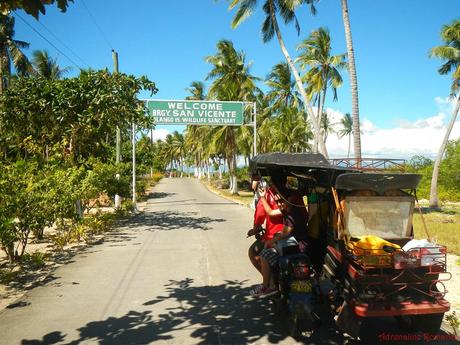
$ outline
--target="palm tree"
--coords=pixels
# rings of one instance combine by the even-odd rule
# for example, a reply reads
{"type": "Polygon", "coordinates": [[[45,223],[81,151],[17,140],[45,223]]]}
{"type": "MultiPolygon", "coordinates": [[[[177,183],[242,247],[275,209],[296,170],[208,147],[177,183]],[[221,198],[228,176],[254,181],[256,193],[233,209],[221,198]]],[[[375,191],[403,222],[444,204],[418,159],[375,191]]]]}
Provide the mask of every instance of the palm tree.
{"type": "Polygon", "coordinates": [[[204,83],[200,81],[196,81],[192,82],[190,87],[185,89],[191,94],[184,99],[188,100],[205,100],[207,97],[205,92],[205,88],[206,88],[204,83]]]}
{"type": "MultiPolygon", "coordinates": [[[[202,126],[186,125],[185,138],[186,142],[194,161],[195,171],[195,177],[201,178],[201,156],[202,146],[198,144],[201,143],[199,134],[203,132],[203,130],[201,130],[202,126]]],[[[184,99],[189,100],[203,100],[208,99],[205,90],[206,88],[204,83],[200,81],[193,81],[189,88],[185,89],[191,94],[184,99]]]]}
{"type": "Polygon", "coordinates": [[[278,63],[273,67],[271,72],[267,77],[265,83],[270,89],[266,96],[266,98],[271,105],[272,112],[276,113],[288,106],[299,108],[302,104],[299,93],[294,89],[295,82],[292,78],[291,72],[287,63],[278,63]]]}
{"type": "Polygon", "coordinates": [[[29,48],[29,43],[22,41],[16,40],[13,38],[15,34],[14,27],[15,23],[15,19],[9,15],[0,14],[0,94],[2,94],[4,89],[8,86],[11,75],[11,62],[19,75],[27,75],[33,70],[26,56],[20,49],[29,48]]]}
{"type": "Polygon", "coordinates": [[[331,121],[329,116],[326,111],[323,111],[322,114],[321,118],[321,122],[320,124],[324,139],[325,144],[326,143],[328,135],[328,134],[336,132],[335,131],[333,125],[334,125],[331,121]]]}
{"type": "Polygon", "coordinates": [[[341,138],[347,135],[349,139],[347,158],[349,158],[350,154],[351,140],[351,135],[353,134],[354,128],[353,124],[354,120],[353,119],[349,113],[346,113],[344,117],[342,118],[340,122],[342,126],[342,129],[337,132],[339,138],[341,138]]]}
{"type": "Polygon", "coordinates": [[[184,135],[178,132],[179,131],[174,131],[172,134],[172,140],[171,144],[172,148],[172,155],[177,163],[177,167],[180,172],[180,177],[183,177],[183,166],[185,159],[186,153],[184,135]]]}
{"type": "Polygon", "coordinates": [[[52,80],[61,79],[64,75],[70,71],[70,67],[60,68],[57,63],[57,60],[51,58],[46,50],[37,50],[33,52],[32,66],[34,67],[34,72],[35,76],[44,78],[52,80]]]}
{"type": "Polygon", "coordinates": [[[167,167],[168,165],[170,169],[170,172],[169,177],[172,177],[172,171],[174,167],[175,160],[174,139],[173,135],[168,133],[162,146],[162,155],[164,158],[167,167]]]}
{"type": "MultiPolygon", "coordinates": [[[[335,55],[331,55],[331,38],[328,30],[324,28],[320,28],[311,33],[308,38],[298,45],[297,50],[302,51],[296,60],[300,63],[301,68],[305,69],[310,68],[304,78],[308,85],[307,89],[307,93],[315,98],[317,113],[317,120],[321,129],[321,122],[328,88],[331,88],[333,93],[333,99],[337,101],[337,88],[342,85],[342,78],[338,70],[346,68],[345,54],[335,55]]],[[[318,143],[315,139],[314,151],[317,152],[318,148],[318,143]]]]}
{"type": "Polygon", "coordinates": [[[351,93],[352,97],[352,114],[354,127],[353,129],[354,145],[354,149],[355,157],[358,161],[358,164],[361,157],[361,140],[360,136],[361,134],[359,126],[360,126],[359,112],[358,93],[358,88],[357,77],[354,53],[349,15],[348,6],[347,0],[341,0],[342,14],[345,32],[347,49],[348,63],[348,68],[350,80],[351,93]]]}
{"type": "MultiPolygon", "coordinates": [[[[319,150],[328,158],[327,150],[322,137],[321,131],[317,117],[312,108],[298,71],[286,47],[278,24],[277,15],[280,15],[286,24],[293,22],[299,34],[300,28],[295,13],[296,8],[302,4],[310,5],[311,12],[315,15],[316,11],[314,6],[315,0],[304,0],[300,1],[284,0],[265,0],[262,8],[265,14],[265,18],[262,25],[262,36],[264,42],[270,41],[276,35],[282,52],[293,74],[298,90],[301,94],[304,107],[306,112],[312,120],[314,135],[319,143],[319,150]]],[[[258,2],[257,0],[232,0],[229,9],[238,7],[235,15],[232,21],[232,28],[236,27],[254,12],[258,2]]]]}
{"type": "MultiPolygon", "coordinates": [[[[226,40],[222,40],[217,43],[217,51],[216,55],[206,57],[206,62],[210,63],[213,67],[206,79],[212,79],[213,81],[210,87],[208,97],[211,99],[218,99],[224,101],[236,100],[241,101],[252,101],[256,99],[255,94],[258,90],[254,83],[258,78],[251,75],[249,71],[252,63],[246,63],[244,53],[236,51],[232,42],[226,40]]],[[[230,174],[230,189],[232,194],[237,194],[238,190],[236,180],[237,137],[238,131],[234,126],[219,126],[212,129],[213,142],[214,146],[221,149],[227,161],[230,174]]]]}
{"type": "Polygon", "coordinates": [[[311,139],[311,132],[308,128],[305,122],[303,113],[296,108],[292,107],[285,107],[279,116],[273,119],[273,122],[271,134],[273,149],[275,151],[290,152],[292,153],[311,149],[308,143],[308,139],[311,139]]]}
{"type": "Polygon", "coordinates": [[[436,159],[434,164],[431,183],[430,196],[430,207],[438,208],[438,200],[437,185],[441,161],[444,154],[449,137],[457,117],[460,107],[460,29],[460,20],[456,20],[450,25],[444,25],[441,31],[441,37],[445,44],[445,45],[435,47],[430,50],[430,56],[439,58],[445,60],[445,62],[438,70],[439,73],[443,75],[450,73],[452,70],[451,98],[456,98],[456,103],[452,113],[451,119],[449,123],[436,159]]]}

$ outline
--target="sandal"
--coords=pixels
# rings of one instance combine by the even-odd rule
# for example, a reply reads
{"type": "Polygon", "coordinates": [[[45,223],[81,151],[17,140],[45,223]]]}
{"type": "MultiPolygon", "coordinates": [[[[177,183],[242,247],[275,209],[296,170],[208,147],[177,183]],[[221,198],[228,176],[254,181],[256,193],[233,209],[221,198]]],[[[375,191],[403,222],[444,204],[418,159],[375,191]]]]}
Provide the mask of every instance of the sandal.
{"type": "Polygon", "coordinates": [[[263,284],[260,284],[256,285],[252,290],[251,288],[250,295],[253,296],[258,296],[260,294],[264,287],[263,284]]]}

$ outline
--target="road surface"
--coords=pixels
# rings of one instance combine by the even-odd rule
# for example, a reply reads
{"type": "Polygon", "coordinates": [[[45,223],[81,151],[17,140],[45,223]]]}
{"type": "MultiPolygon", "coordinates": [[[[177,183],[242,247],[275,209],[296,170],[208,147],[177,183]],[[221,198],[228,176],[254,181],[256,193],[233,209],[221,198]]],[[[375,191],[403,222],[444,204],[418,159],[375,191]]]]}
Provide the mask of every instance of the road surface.
{"type": "MultiPolygon", "coordinates": [[[[21,299],[0,313],[0,344],[197,344],[297,344],[296,340],[287,336],[272,314],[268,299],[253,299],[248,296],[250,288],[261,280],[248,261],[247,249],[253,240],[244,238],[246,231],[251,226],[252,210],[216,196],[207,190],[195,179],[162,179],[148,200],[145,212],[121,223],[115,231],[108,234],[102,244],[93,246],[74,257],[70,263],[57,269],[45,285],[33,289],[21,299]]],[[[343,344],[343,338],[336,333],[331,320],[325,316],[323,327],[306,340],[313,344],[343,344]]],[[[391,327],[379,324],[371,329],[396,333],[391,327]]]]}

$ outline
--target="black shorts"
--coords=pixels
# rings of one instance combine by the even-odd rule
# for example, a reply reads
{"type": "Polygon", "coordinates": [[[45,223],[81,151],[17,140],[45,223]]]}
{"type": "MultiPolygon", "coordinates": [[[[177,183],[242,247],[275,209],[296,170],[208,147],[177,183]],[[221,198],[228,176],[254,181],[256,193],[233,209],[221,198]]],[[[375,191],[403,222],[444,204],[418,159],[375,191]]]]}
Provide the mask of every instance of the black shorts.
{"type": "Polygon", "coordinates": [[[249,248],[253,255],[258,256],[259,256],[261,252],[264,248],[264,243],[260,240],[256,240],[249,248]]]}

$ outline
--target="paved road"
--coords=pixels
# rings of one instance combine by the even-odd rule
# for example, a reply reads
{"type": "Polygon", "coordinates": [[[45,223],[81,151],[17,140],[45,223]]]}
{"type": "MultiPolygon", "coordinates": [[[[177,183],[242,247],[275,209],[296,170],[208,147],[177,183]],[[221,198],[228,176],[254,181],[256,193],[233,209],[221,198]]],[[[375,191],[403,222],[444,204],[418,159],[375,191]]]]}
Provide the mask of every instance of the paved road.
{"type": "MultiPolygon", "coordinates": [[[[147,205],[145,213],[124,222],[99,245],[94,246],[75,256],[70,263],[58,269],[45,285],[35,288],[10,308],[0,312],[0,344],[7,344],[149,344],[296,344],[295,340],[286,336],[270,311],[268,299],[249,299],[248,293],[252,285],[259,282],[259,275],[250,267],[246,252],[251,240],[243,236],[251,223],[252,213],[249,209],[217,197],[193,179],[164,179],[157,186],[147,205]]],[[[331,321],[326,318],[320,331],[313,334],[307,342],[317,344],[340,344],[344,341],[335,331],[331,321]]]]}

